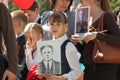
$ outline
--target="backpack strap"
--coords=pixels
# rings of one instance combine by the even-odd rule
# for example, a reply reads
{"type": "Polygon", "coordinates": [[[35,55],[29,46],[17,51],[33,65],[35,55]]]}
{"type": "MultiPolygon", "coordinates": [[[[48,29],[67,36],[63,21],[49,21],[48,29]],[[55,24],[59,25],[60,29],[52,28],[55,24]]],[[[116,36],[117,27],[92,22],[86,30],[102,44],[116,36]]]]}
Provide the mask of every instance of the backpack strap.
{"type": "Polygon", "coordinates": [[[62,64],[61,69],[61,74],[63,74],[67,73],[71,70],[66,57],[66,46],[68,42],[72,42],[68,39],[66,41],[65,40],[61,46],[61,66],[62,64]]]}

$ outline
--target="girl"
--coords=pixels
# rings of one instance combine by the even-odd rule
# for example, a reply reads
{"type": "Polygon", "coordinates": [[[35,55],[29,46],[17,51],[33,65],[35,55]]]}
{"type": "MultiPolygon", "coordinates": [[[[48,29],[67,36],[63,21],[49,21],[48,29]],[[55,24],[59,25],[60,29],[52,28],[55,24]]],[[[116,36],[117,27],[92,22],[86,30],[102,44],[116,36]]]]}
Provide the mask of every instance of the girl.
{"type": "MultiPolygon", "coordinates": [[[[82,72],[80,68],[77,54],[79,54],[79,53],[74,45],[75,44],[73,44],[70,42],[68,42],[66,46],[65,53],[65,54],[66,55],[62,56],[62,60],[61,63],[66,59],[65,64],[62,64],[61,67],[65,66],[64,67],[64,70],[62,67],[61,72],[63,73],[59,76],[54,75],[50,74],[41,74],[38,76],[40,79],[44,76],[46,79],[51,80],[77,80],[79,76],[80,76],[82,72]],[[67,63],[69,66],[68,68],[66,65],[67,63]],[[67,70],[66,72],[62,72],[66,70],[67,70]],[[70,70],[68,69],[69,67],[70,69],[70,70]]],[[[61,45],[68,39],[66,34],[68,27],[68,22],[66,16],[63,12],[57,11],[53,13],[52,13],[49,18],[48,21],[48,25],[50,26],[50,30],[53,35],[53,40],[58,40],[61,45]]],[[[61,53],[61,55],[64,54],[64,53],[61,53]]]]}
{"type": "Polygon", "coordinates": [[[26,49],[25,53],[26,57],[26,63],[29,71],[35,63],[36,65],[38,60],[36,59],[37,57],[37,52],[36,45],[37,41],[41,40],[40,41],[43,39],[43,30],[40,24],[36,23],[28,23],[30,24],[26,25],[24,32],[25,32],[26,40],[26,49]]]}
{"type": "Polygon", "coordinates": [[[70,7],[72,4],[73,0],[48,0],[50,1],[50,5],[51,11],[47,11],[42,14],[41,17],[41,24],[43,25],[43,29],[46,31],[47,31],[44,37],[46,41],[46,39],[51,39],[52,35],[50,35],[49,28],[49,26],[47,29],[46,25],[49,17],[51,13],[55,12],[56,11],[61,11],[66,13],[68,17],[67,16],[68,20],[68,27],[69,25],[67,33],[68,37],[69,37],[74,34],[75,19],[75,15],[74,11],[72,11],[74,12],[70,11],[70,7]]]}

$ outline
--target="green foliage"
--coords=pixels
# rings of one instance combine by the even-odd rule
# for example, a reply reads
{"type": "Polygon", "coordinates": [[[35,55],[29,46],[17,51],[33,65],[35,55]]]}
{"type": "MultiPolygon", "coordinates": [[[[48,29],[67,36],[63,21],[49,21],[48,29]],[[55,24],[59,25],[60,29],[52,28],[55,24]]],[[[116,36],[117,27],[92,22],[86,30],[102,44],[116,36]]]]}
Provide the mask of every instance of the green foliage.
{"type": "Polygon", "coordinates": [[[109,0],[112,11],[116,6],[120,5],[120,0],[109,0]]]}
{"type": "Polygon", "coordinates": [[[9,8],[10,12],[18,9],[18,8],[11,0],[9,3],[9,8]]]}
{"type": "Polygon", "coordinates": [[[49,10],[49,0],[38,0],[39,7],[39,11],[41,15],[44,11],[49,10]]]}

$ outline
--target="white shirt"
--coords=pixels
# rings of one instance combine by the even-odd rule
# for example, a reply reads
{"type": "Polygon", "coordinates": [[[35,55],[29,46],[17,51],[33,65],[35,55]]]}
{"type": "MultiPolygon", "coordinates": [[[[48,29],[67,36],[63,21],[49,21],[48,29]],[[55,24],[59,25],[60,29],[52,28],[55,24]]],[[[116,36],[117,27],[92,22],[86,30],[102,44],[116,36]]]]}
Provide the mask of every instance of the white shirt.
{"type": "MultiPolygon", "coordinates": [[[[68,73],[62,75],[66,78],[68,79],[66,80],[77,80],[80,75],[82,74],[82,70],[80,69],[80,65],[78,57],[78,54],[80,54],[77,50],[73,43],[69,42],[66,46],[66,57],[69,65],[71,69],[72,70],[68,73]]],[[[68,39],[66,35],[63,35],[63,36],[58,39],[57,38],[56,40],[59,40],[60,44],[62,45],[64,41],[68,39]]],[[[54,41],[55,39],[53,38],[54,41]]]]}
{"type": "Polygon", "coordinates": [[[32,50],[33,49],[27,49],[25,50],[26,58],[26,64],[29,71],[33,66],[34,65],[38,63],[40,61],[38,60],[37,59],[37,55],[38,55],[36,50],[32,56],[32,52],[31,54],[32,50]]]}

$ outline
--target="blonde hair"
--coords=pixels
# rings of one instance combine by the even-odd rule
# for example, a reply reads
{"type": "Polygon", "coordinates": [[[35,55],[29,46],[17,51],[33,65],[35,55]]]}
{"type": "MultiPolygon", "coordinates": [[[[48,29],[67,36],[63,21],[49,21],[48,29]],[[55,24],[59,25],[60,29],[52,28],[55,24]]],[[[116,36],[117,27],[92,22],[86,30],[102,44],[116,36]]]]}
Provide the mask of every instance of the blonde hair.
{"type": "Polygon", "coordinates": [[[16,10],[12,12],[11,11],[12,18],[15,19],[19,19],[23,21],[24,23],[24,27],[28,22],[27,16],[23,13],[25,12],[21,10],[16,10]]]}
{"type": "Polygon", "coordinates": [[[38,33],[42,34],[42,38],[43,36],[43,30],[41,25],[37,23],[28,23],[25,28],[24,31],[26,33],[32,31],[30,30],[34,30],[38,33]]]}

